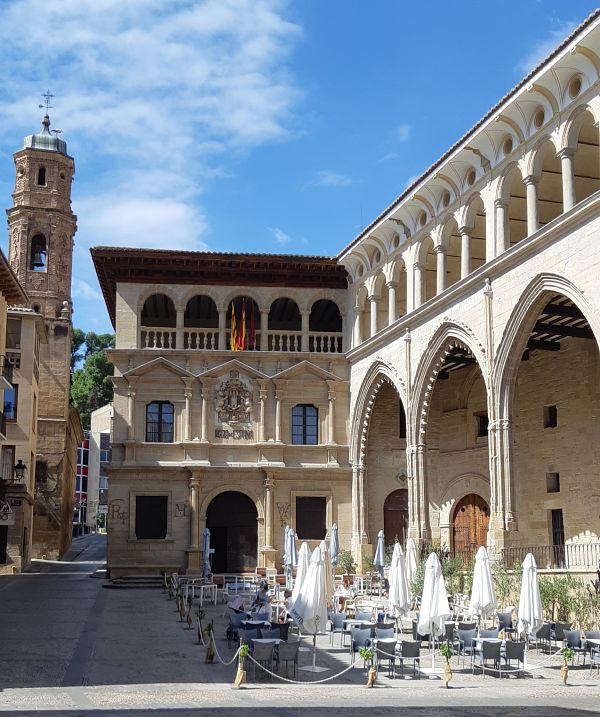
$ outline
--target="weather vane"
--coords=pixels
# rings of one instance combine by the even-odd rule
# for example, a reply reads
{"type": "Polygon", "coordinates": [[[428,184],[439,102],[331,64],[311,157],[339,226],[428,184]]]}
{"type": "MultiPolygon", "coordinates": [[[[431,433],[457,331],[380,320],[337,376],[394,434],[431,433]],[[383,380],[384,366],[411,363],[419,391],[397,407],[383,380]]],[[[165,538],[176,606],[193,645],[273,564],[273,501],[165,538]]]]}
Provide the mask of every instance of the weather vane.
{"type": "Polygon", "coordinates": [[[42,94],[42,97],[46,98],[45,99],[45,103],[43,104],[39,104],[38,107],[41,108],[46,108],[46,114],[48,114],[48,110],[53,107],[50,103],[51,99],[55,96],[50,92],[49,88],[46,93],[42,94]]]}

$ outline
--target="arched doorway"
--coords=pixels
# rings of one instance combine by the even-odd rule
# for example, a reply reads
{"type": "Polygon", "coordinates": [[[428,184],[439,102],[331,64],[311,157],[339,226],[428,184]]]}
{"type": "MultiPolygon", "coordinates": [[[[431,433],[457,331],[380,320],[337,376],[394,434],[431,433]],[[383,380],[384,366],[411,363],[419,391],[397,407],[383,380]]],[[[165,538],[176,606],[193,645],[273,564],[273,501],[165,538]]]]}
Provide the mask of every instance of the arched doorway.
{"type": "Polygon", "coordinates": [[[255,570],[257,563],[257,509],[252,500],[245,494],[235,491],[228,491],[220,494],[213,499],[208,507],[206,517],[206,524],[211,533],[211,546],[214,550],[211,562],[213,573],[237,573],[255,570]]]}
{"type": "Polygon", "coordinates": [[[474,555],[478,548],[487,544],[487,537],[490,511],[487,503],[481,496],[472,493],[465,496],[455,505],[453,523],[453,544],[454,552],[461,555],[467,559],[474,555]]]}
{"type": "Polygon", "coordinates": [[[409,516],[408,497],[408,489],[398,489],[389,494],[385,500],[384,505],[384,533],[387,544],[394,544],[397,540],[402,546],[405,542],[407,537],[409,516]]]}

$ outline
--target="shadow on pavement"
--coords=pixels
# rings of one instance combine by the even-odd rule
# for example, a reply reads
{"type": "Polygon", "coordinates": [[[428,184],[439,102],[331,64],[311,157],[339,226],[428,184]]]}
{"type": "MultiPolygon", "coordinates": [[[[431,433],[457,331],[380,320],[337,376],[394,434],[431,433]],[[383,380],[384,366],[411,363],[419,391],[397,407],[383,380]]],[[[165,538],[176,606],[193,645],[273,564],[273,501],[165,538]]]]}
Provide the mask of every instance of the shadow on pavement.
{"type": "Polygon", "coordinates": [[[366,713],[371,717],[395,717],[400,713],[418,717],[438,717],[443,710],[444,717],[476,716],[482,717],[561,717],[596,714],[589,711],[569,708],[518,706],[464,706],[448,707],[430,706],[426,707],[412,706],[404,706],[401,710],[399,705],[386,707],[331,707],[327,706],[287,707],[265,705],[260,707],[234,706],[218,708],[207,706],[198,706],[187,708],[161,709],[140,709],[116,710],[76,709],[68,711],[45,710],[19,711],[19,717],[181,717],[191,717],[196,714],[202,717],[226,717],[230,715],[244,714],[253,717],[272,715],[279,717],[317,717],[323,715],[330,717],[364,717],[366,713]]]}

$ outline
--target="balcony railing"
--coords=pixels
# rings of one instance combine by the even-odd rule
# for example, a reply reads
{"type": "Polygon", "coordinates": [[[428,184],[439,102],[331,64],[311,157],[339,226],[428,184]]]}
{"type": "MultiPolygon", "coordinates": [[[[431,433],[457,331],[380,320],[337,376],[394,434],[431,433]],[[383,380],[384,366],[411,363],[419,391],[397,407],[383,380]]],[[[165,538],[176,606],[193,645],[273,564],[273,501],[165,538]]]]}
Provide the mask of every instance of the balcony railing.
{"type": "MultiPolygon", "coordinates": [[[[309,332],[306,336],[300,331],[269,330],[256,332],[254,346],[246,349],[287,353],[305,351],[317,353],[339,354],[343,352],[343,332],[309,332]]],[[[139,348],[158,349],[180,349],[196,351],[219,350],[219,331],[215,329],[195,329],[189,328],[177,329],[170,327],[147,327],[141,326],[140,331],[139,348]]],[[[230,350],[230,334],[227,330],[223,344],[223,350],[230,350]]]]}
{"type": "Polygon", "coordinates": [[[528,546],[511,547],[503,549],[503,560],[506,567],[511,569],[520,564],[528,553],[532,553],[538,568],[543,569],[599,568],[600,562],[600,543],[570,543],[563,545],[528,546]]]}
{"type": "Polygon", "coordinates": [[[0,355],[0,375],[3,379],[4,387],[8,388],[12,388],[13,376],[13,363],[4,355],[0,355]]]}

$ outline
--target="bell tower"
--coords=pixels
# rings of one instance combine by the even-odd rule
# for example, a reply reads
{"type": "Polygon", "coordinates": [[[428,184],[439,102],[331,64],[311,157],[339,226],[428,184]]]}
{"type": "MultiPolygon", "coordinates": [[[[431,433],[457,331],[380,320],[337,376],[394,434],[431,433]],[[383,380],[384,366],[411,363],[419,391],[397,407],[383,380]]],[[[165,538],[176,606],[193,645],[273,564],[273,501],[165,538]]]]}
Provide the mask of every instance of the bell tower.
{"type": "Polygon", "coordinates": [[[68,549],[71,539],[75,486],[76,444],[83,438],[79,416],[69,403],[72,324],[71,284],[73,251],[76,217],[71,210],[71,185],[74,174],[74,160],[67,153],[66,143],[58,137],[58,132],[50,130],[49,100],[52,96],[48,91],[41,132],[25,137],[22,147],[14,154],[16,176],[12,207],[7,210],[9,238],[9,262],[30,299],[30,307],[43,316],[48,341],[41,343],[39,350],[37,445],[35,464],[29,468],[35,472],[35,493],[32,535],[32,557],[59,557],[68,549]]]}
{"type": "Polygon", "coordinates": [[[7,210],[9,234],[9,262],[29,296],[33,307],[47,319],[70,318],[71,308],[71,287],[73,240],[76,229],[76,217],[71,210],[71,185],[74,174],[74,161],[67,153],[66,143],[50,130],[50,120],[47,113],[43,118],[41,132],[25,137],[22,148],[14,154],[16,173],[15,189],[13,193],[13,206],[7,210]]]}

